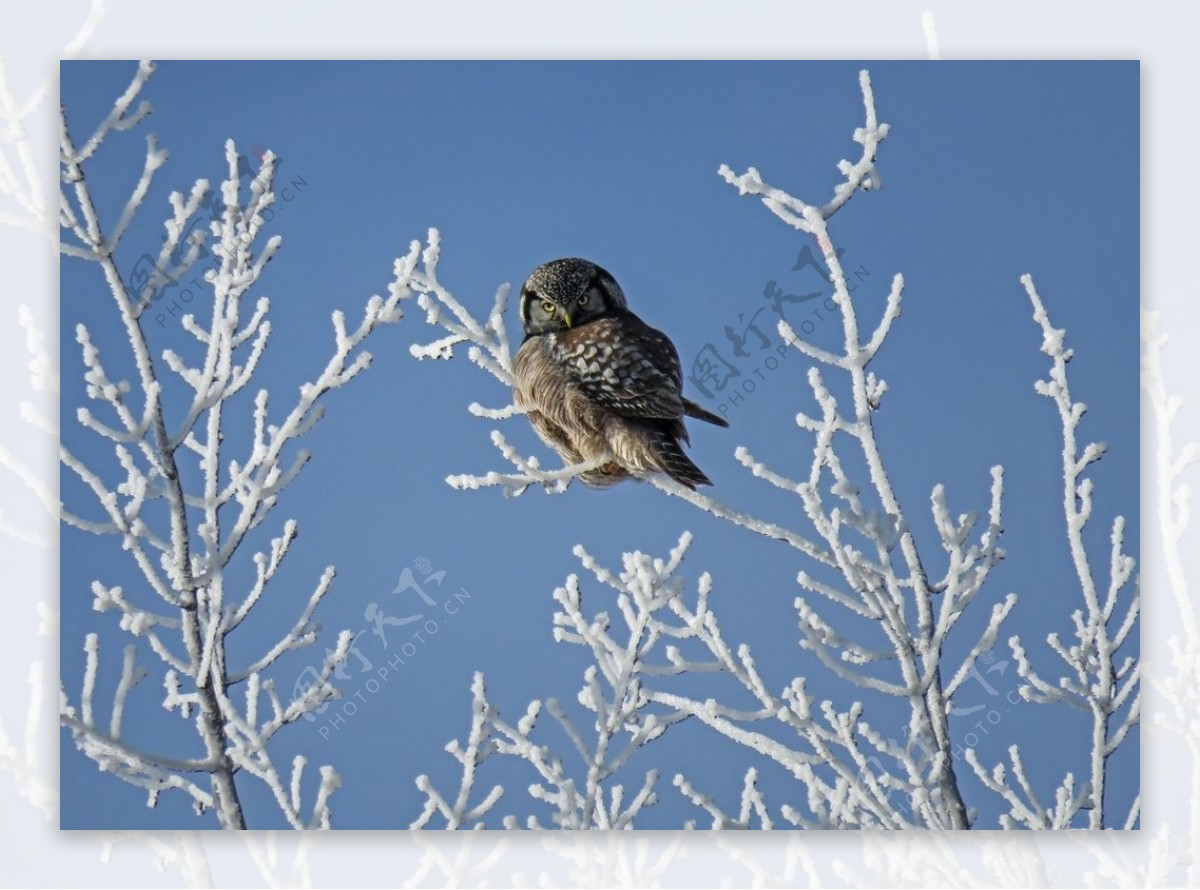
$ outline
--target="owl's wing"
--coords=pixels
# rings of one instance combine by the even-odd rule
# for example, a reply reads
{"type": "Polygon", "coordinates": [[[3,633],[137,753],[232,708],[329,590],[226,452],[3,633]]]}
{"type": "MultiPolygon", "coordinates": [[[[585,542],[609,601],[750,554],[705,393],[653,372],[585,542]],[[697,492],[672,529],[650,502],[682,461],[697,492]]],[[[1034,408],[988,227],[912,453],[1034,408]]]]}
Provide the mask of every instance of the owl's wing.
{"type": "Polygon", "coordinates": [[[597,404],[622,416],[652,419],[678,420],[685,413],[681,395],[682,371],[678,354],[673,344],[665,334],[647,325],[630,312],[597,321],[558,335],[563,361],[575,383],[597,404]]]}

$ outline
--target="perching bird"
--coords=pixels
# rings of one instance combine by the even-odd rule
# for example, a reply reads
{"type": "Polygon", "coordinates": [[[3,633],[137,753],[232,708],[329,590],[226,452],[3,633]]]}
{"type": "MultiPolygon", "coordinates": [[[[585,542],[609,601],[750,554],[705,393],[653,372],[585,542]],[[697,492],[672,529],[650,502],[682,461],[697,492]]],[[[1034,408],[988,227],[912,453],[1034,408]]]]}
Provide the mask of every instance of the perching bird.
{"type": "Polygon", "coordinates": [[[566,257],[535,268],[521,289],[519,309],[526,336],[513,363],[515,403],[526,410],[536,433],[569,464],[608,459],[604,464],[579,476],[586,484],[603,487],[633,476],[662,471],[688,488],[713,484],[680,447],[689,441],[684,414],[727,428],[728,422],[682,396],[682,365],[670,339],[628,310],[623,290],[606,270],[586,260],[566,257]]]}

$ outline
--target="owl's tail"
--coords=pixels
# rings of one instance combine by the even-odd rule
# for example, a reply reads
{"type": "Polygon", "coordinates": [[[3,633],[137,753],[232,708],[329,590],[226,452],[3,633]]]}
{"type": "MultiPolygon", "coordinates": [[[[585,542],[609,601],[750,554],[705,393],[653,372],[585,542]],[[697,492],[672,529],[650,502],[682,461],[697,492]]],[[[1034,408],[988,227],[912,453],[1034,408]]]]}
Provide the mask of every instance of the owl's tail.
{"type": "Polygon", "coordinates": [[[683,400],[684,410],[686,415],[723,427],[729,427],[729,422],[724,418],[714,414],[696,403],[684,398],[683,400]]]}
{"type": "Polygon", "coordinates": [[[678,440],[670,429],[655,430],[653,453],[660,469],[676,481],[693,490],[700,485],[713,485],[711,481],[684,452],[678,440]]]}

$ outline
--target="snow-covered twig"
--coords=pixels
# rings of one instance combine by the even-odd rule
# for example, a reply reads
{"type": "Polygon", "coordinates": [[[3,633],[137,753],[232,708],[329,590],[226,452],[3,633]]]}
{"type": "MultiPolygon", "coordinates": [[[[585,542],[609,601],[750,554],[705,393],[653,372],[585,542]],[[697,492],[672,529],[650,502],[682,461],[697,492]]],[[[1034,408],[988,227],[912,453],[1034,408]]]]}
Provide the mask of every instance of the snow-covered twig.
{"type": "MultiPolygon", "coordinates": [[[[736,175],[727,165],[721,165],[718,172],[729,183],[737,188],[741,195],[758,195],[771,212],[788,224],[801,231],[816,236],[823,234],[823,226],[819,228],[814,225],[814,219],[829,220],[857,191],[878,188],[883,180],[874,165],[879,145],[889,134],[889,124],[878,122],[869,72],[860,72],[859,82],[862,93],[865,115],[864,126],[855,130],[853,139],[864,148],[858,162],[839,161],[838,168],[845,178],[835,188],[832,198],[825,205],[812,205],[764,182],[757,169],[750,167],[744,174],[736,175]]],[[[828,252],[827,244],[821,247],[828,252]]]]}
{"type": "Polygon", "coordinates": [[[936,22],[933,13],[929,11],[922,12],[922,27],[925,38],[927,55],[932,60],[936,60],[940,59],[939,41],[936,29],[936,22]]]}
{"type": "MultiPolygon", "coordinates": [[[[437,229],[429,229],[427,246],[420,254],[421,264],[411,275],[411,288],[428,325],[446,332],[430,343],[410,345],[410,354],[417,359],[449,360],[454,357],[456,347],[465,345],[468,359],[505,387],[511,400],[512,372],[512,353],[504,317],[510,288],[506,283],[497,289],[486,321],[480,323],[438,278],[438,268],[441,252],[441,239],[437,229]]],[[[548,493],[563,493],[575,478],[602,465],[605,461],[591,461],[545,471],[537,457],[523,455],[497,430],[492,430],[491,440],[504,459],[515,467],[516,473],[493,471],[483,474],[453,474],[446,477],[446,483],[459,491],[498,487],[509,497],[521,496],[530,486],[540,486],[548,493]]],[[[522,415],[524,411],[512,401],[499,409],[487,408],[476,402],[467,407],[472,415],[490,420],[504,420],[522,415]]]]}
{"type": "MultiPolygon", "coordinates": [[[[50,83],[42,82],[23,99],[18,99],[12,88],[6,59],[0,53],[0,225],[29,230],[44,235],[52,244],[56,239],[53,211],[49,204],[37,167],[34,148],[30,143],[28,121],[41,105],[51,87],[50,83]]],[[[80,29],[64,49],[64,58],[71,58],[90,35],[105,11],[103,0],[93,0],[88,15],[80,29]]]]}
{"type": "MultiPolygon", "coordinates": [[[[804,342],[786,322],[780,322],[780,336],[814,363],[807,378],[820,414],[796,418],[800,428],[814,435],[813,458],[807,478],[793,483],[741,450],[738,458],[758,476],[795,492],[842,579],[838,586],[802,570],[798,578],[801,587],[878,624],[888,644],[884,649],[867,648],[841,633],[803,598],[796,600],[804,646],[812,650],[826,667],[854,685],[906,699],[911,709],[908,746],[917,744],[929,754],[923,761],[902,762],[905,778],[924,805],[913,812],[925,825],[966,828],[969,820],[955,774],[948,720],[954,694],[977,657],[995,641],[1001,624],[1015,604],[1015,596],[993,604],[990,619],[968,650],[968,655],[944,678],[943,647],[952,628],[979,593],[992,567],[1005,556],[999,545],[1003,480],[1001,467],[993,468],[988,524],[975,544],[967,541],[977,519],[971,514],[952,517],[941,485],[932,494],[933,520],[946,555],[946,574],[934,582],[891,483],[875,433],[873,417],[880,407],[888,385],[869,367],[880,352],[902,310],[903,278],[895,275],[882,316],[865,337],[827,221],[858,191],[879,187],[881,180],[874,161],[890,127],[878,121],[869,74],[859,76],[866,120],[853,137],[863,147],[859,161],[838,163],[844,178],[825,205],[811,204],[767,183],[754,167],[739,176],[723,165],[720,174],[743,194],[756,195],[779,219],[815,238],[829,272],[844,339],[840,355],[804,342]],[[859,449],[869,475],[869,495],[844,471],[839,442],[848,437],[859,449]],[[821,367],[849,376],[851,400],[844,408],[825,381],[821,367]],[[890,663],[896,678],[888,680],[853,666],[890,663]]],[[[857,723],[857,702],[846,714],[844,738],[852,738],[857,723]]],[[[880,815],[894,816],[881,804],[880,815]]]]}
{"type": "MultiPolygon", "coordinates": [[[[681,773],[675,776],[674,783],[684,797],[694,806],[708,813],[712,820],[711,829],[748,829],[753,827],[752,820],[757,820],[758,827],[763,830],[771,830],[774,826],[763,796],[757,785],[758,777],[757,772],[752,766],[745,775],[739,813],[737,817],[728,816],[711,797],[695,789],[681,773]]],[[[685,827],[696,828],[695,822],[688,822],[685,827]]]]}
{"type": "MultiPolygon", "coordinates": [[[[810,697],[804,676],[796,676],[779,691],[770,689],[747,646],[728,643],[707,603],[712,579],[702,577],[695,608],[677,594],[638,606],[630,614],[663,645],[663,662],[653,644],[633,654],[624,671],[641,678],[642,719],[675,722],[689,717],[791,773],[804,789],[809,814],[787,804],[778,811],[783,820],[800,826],[969,828],[973,818],[963,798],[955,764],[962,747],[951,737],[949,720],[957,694],[995,644],[1017,598],[983,593],[992,570],[1002,559],[1004,473],[1000,466],[991,467],[987,513],[953,513],[944,485],[933,485],[930,500],[934,547],[922,546],[891,481],[874,423],[889,387],[874,367],[901,314],[904,280],[895,275],[878,321],[864,328],[828,224],[855,194],[881,184],[875,158],[889,128],[877,118],[870,77],[859,75],[866,121],[853,136],[862,149],[859,159],[838,164],[843,177],[825,204],[802,200],[771,184],[753,167],[738,176],[723,165],[719,174],[742,193],[757,196],[780,219],[816,240],[833,288],[832,302],[841,323],[842,347],[832,351],[807,342],[782,320],[779,335],[811,363],[807,379],[817,409],[796,419],[812,449],[806,472],[781,472],[740,446],[734,456],[754,476],[796,497],[798,511],[812,528],[809,536],[757,518],[656,477],[651,484],[743,529],[788,543],[805,558],[796,576],[803,594],[795,602],[801,643],[831,674],[874,695],[898,699],[909,715],[899,742],[865,720],[865,705],[855,700],[843,708],[810,697]],[[670,677],[717,673],[732,679],[751,704],[738,706],[670,686],[670,677]],[[955,629],[969,610],[978,618],[966,640],[955,629]],[[875,629],[870,644],[861,635],[864,619],[875,629]]],[[[428,320],[450,334],[414,353],[448,359],[458,343],[472,342],[471,358],[507,385],[502,359],[510,355],[494,324],[480,325],[438,286],[429,285],[437,300],[424,302],[428,320]]],[[[968,761],[985,785],[998,788],[1013,809],[1009,823],[1043,827],[1068,823],[1094,792],[1064,782],[1050,810],[1037,803],[1031,788],[1009,793],[1002,772],[983,773],[972,751],[968,761]]],[[[451,477],[456,488],[502,486],[512,494],[534,483],[562,485],[579,467],[546,474],[495,433],[494,441],[518,473],[451,477]]],[[[1124,721],[1099,741],[1105,758],[1121,744],[1136,719],[1137,664],[1128,661],[1114,670],[1106,708],[1125,709],[1124,721]]],[[[675,779],[682,793],[720,824],[747,824],[752,813],[765,825],[772,818],[750,772],[738,819],[729,815],[686,776],[675,779]]],[[[561,641],[589,646],[599,671],[623,648],[585,622],[555,629],[561,641]]],[[[1121,551],[1121,523],[1112,534],[1111,588],[1092,597],[1106,622],[1133,567],[1121,551]]],[[[1069,443],[1068,491],[1083,468],[1100,454],[1094,446],[1077,455],[1069,443]]],[[[1136,605],[1120,617],[1110,641],[1119,647],[1136,623],[1136,605]]],[[[596,578],[628,594],[627,584],[599,571],[596,578]]],[[[1022,651],[1016,649],[1018,665],[1027,682],[1034,676],[1022,651]]],[[[1019,750],[1012,752],[1013,775],[1024,782],[1019,750]]],[[[1090,483],[1081,493],[1084,514],[1090,508],[1090,483]]]]}
{"type": "MultiPolygon", "coordinates": [[[[626,804],[624,784],[604,784],[621,766],[636,743],[632,738],[620,756],[610,762],[606,751],[619,727],[606,726],[599,730],[594,745],[589,746],[558,703],[553,700],[532,702],[515,727],[505,721],[487,698],[482,674],[476,673],[473,683],[472,726],[465,745],[454,741],[445,748],[462,766],[459,788],[452,800],[440,792],[426,774],[416,778],[417,788],[427,797],[422,811],[410,828],[431,828],[435,815],[444,829],[482,828],[506,792],[497,784],[481,797],[474,791],[481,767],[493,756],[513,757],[532,767],[538,780],[527,788],[531,799],[550,806],[552,827],[568,829],[595,828],[601,829],[632,828],[634,819],[643,808],[657,802],[653,789],[658,775],[652,770],[646,774],[641,789],[626,804]],[[560,755],[531,737],[543,709],[551,714],[570,738],[586,770],[582,779],[570,775],[560,755]]],[[[523,819],[511,814],[499,817],[492,827],[539,829],[545,827],[532,813],[523,819]]],[[[585,678],[584,696],[595,684],[595,676],[585,678]]]]}
{"type": "MultiPolygon", "coordinates": [[[[1165,647],[1146,663],[1145,681],[1158,693],[1160,703],[1149,726],[1165,730],[1186,744],[1189,789],[1187,823],[1181,827],[1163,822],[1161,842],[1157,846],[1164,863],[1181,858],[1187,861],[1188,884],[1200,884],[1200,859],[1194,852],[1200,849],[1200,740],[1197,733],[1196,714],[1200,712],[1200,631],[1183,557],[1188,548],[1185,537],[1191,529],[1191,485],[1186,477],[1200,461],[1200,444],[1192,441],[1176,448],[1175,425],[1184,406],[1183,397],[1168,394],[1163,375],[1163,353],[1170,338],[1163,332],[1159,313],[1142,308],[1142,390],[1151,410],[1154,437],[1155,497],[1167,581],[1174,601],[1177,632],[1168,636],[1165,647]]],[[[1142,870],[1110,868],[1106,871],[1124,875],[1142,870]]]]}
{"type": "MultiPolygon", "coordinates": [[[[506,723],[487,700],[482,675],[477,674],[473,686],[473,722],[465,746],[453,741],[446,749],[462,764],[460,788],[453,802],[436,790],[428,776],[418,778],[418,787],[426,796],[425,808],[412,827],[425,827],[439,814],[448,829],[480,824],[504,793],[497,785],[478,803],[470,804],[479,770],[490,757],[498,755],[520,759],[532,767],[539,779],[529,790],[530,797],[550,806],[552,825],[562,828],[631,828],[639,812],[656,802],[657,770],[645,772],[641,786],[628,800],[626,785],[609,781],[626,766],[633,755],[687,715],[674,710],[654,707],[645,691],[644,662],[664,638],[678,629],[663,624],[661,612],[671,613],[684,585],[677,572],[692,538],[685,534],[665,561],[639,553],[625,554],[623,571],[617,575],[601,567],[581,546],[574,553],[600,584],[614,592],[621,620],[616,631],[608,611],[589,613],[584,607],[581,580],[573,574],[554,594],[560,610],[554,616],[554,639],[584,647],[595,661],[585,672],[578,700],[594,717],[591,733],[578,725],[555,699],[533,701],[515,726],[506,723]],[[565,765],[566,758],[534,740],[538,717],[548,711],[573,745],[573,758],[583,762],[583,776],[572,774],[565,765]]],[[[523,821],[509,814],[500,821],[506,827],[541,827],[534,815],[523,821]]]]}
{"type": "Polygon", "coordinates": [[[583,473],[604,465],[608,460],[601,459],[565,466],[557,470],[543,471],[536,457],[524,457],[510,444],[499,430],[492,430],[491,440],[503,457],[511,462],[518,472],[514,475],[491,472],[483,476],[455,475],[447,477],[446,481],[451,487],[462,490],[501,486],[506,496],[520,496],[530,485],[541,484],[549,493],[563,493],[573,480],[583,473]]]}
{"type": "MultiPolygon", "coordinates": [[[[504,722],[487,700],[480,677],[475,681],[472,729],[465,744],[452,743],[448,749],[463,767],[459,790],[453,799],[440,793],[426,776],[417,780],[427,802],[414,827],[426,827],[437,814],[448,828],[480,823],[504,793],[496,786],[477,803],[475,788],[483,764],[496,753],[516,757],[532,765],[542,781],[531,790],[532,798],[552,805],[554,825],[605,827],[628,824],[617,812],[604,813],[602,787],[637,751],[683,720],[693,718],[789,771],[800,782],[814,816],[806,817],[787,804],[779,810],[784,821],[803,826],[910,827],[914,825],[948,826],[948,815],[924,777],[938,758],[919,747],[908,749],[884,738],[861,719],[861,705],[839,713],[829,702],[815,703],[799,677],[780,693],[770,692],[748,647],[727,644],[709,603],[714,584],[706,573],[699,578],[694,604],[689,604],[679,567],[692,539],[686,532],[666,559],[653,559],[641,553],[626,554],[620,574],[604,568],[581,546],[574,552],[599,584],[616,595],[619,624],[609,610],[585,611],[583,586],[576,575],[554,593],[561,610],[555,615],[555,639],[586,648],[592,661],[578,699],[594,716],[595,740],[588,739],[556,702],[534,701],[515,727],[504,722]],[[753,706],[729,706],[672,688],[672,677],[727,674],[750,695],[753,706]],[[561,756],[532,740],[537,718],[546,709],[557,719],[587,769],[583,781],[568,775],[561,756]],[[905,816],[895,804],[899,800],[912,801],[913,812],[905,816]],[[779,729],[791,734],[794,742],[781,741],[779,729]]],[[[775,823],[752,766],[747,772],[739,815],[727,815],[690,780],[678,774],[673,782],[683,795],[711,815],[714,827],[769,827],[775,823]]],[[[502,823],[514,827],[521,821],[510,814],[502,823]]],[[[541,825],[532,815],[523,824],[541,825]]],[[[609,798],[623,799],[614,789],[609,798]]]]}
{"type": "MultiPolygon", "coordinates": [[[[18,322],[24,331],[29,360],[30,387],[36,392],[57,396],[60,387],[56,363],[51,356],[44,336],[35,323],[30,309],[22,304],[18,309],[18,322]]],[[[0,467],[6,470],[35,497],[38,503],[51,515],[57,513],[57,498],[46,483],[32,469],[4,444],[0,443],[0,467]]],[[[43,547],[50,546],[49,536],[13,522],[0,510],[0,533],[25,543],[43,547]]],[[[20,407],[21,416],[26,422],[44,429],[51,426],[31,402],[23,402],[20,407]]]]}
{"type": "Polygon", "coordinates": [[[94,581],[95,608],[120,612],[120,630],[145,640],[164,668],[164,708],[195,724],[204,754],[186,761],[129,741],[120,719],[143,669],[133,667],[137,648],[129,645],[107,728],[95,720],[100,640],[90,634],[83,690],[78,706],[63,691],[62,720],[79,748],[107,771],[147,789],[151,805],[162,790],[179,789],[191,795],[198,809],[214,808],[223,828],[246,827],[234,775],[251,775],[269,789],[289,826],[329,828],[329,798],[340,782],[332,766],[322,766],[311,806],[301,806],[306,758],[296,754],[287,775],[273,762],[271,740],[276,733],[337,695],[330,678],[348,653],[352,635],[344,631],[316,669],[314,683],[281,700],[268,673],[285,653],[314,643],[320,626],[311,617],[330,588],[335,570],[326,568],[307,603],[266,650],[239,666],[228,661],[227,638],[262,600],[297,531],[291,519],[266,553],[253,553],[255,583],[243,592],[228,579],[242,575],[234,561],[310,457],[296,442],[322,418],[324,396],[355,378],[372,361],[363,344],[377,329],[401,319],[400,301],[410,296],[409,279],[421,253],[419,244],[397,261],[387,297],[371,297],[358,324],[350,327],[342,311],[332,313],[333,355],[282,414],[271,416],[267,390],[258,390],[252,406],[248,452],[231,460],[225,440],[234,421],[230,401],[252,381],[270,337],[269,300],[259,296],[249,313],[242,311],[282,240],[262,232],[272,204],[275,158],[269,151],[244,192],[234,143],[225,143],[226,176],[211,201],[208,181],[198,179],[186,196],[173,192],[156,276],[136,293],[116,265],[114,254],[168,155],[148,136],[143,171],[110,230],[104,229],[87,174],[88,162],[114,135],[134,129],[151,110],[139,99],[155,67],[143,61],[114,107],[86,139],[73,138],[64,109],[61,119],[63,253],[96,263],[110,292],[136,368],[135,382],[114,379],[87,326],[77,325],[88,396],[100,412],[80,406],[75,415],[83,427],[110,444],[124,475],[112,480],[64,446],[61,461],[94,495],[99,516],[64,510],[63,520],[82,530],[114,537],[146,581],[140,592],[94,581]],[[212,294],[210,318],[183,317],[182,327],[198,345],[193,358],[170,349],[154,358],[144,328],[144,313],[161,282],[195,263],[210,233],[217,265],[203,276],[212,294]],[[185,484],[182,463],[197,461],[200,480],[194,489],[185,484]],[[207,225],[194,225],[207,207],[214,213],[207,225]]]}
{"type": "Polygon", "coordinates": [[[1135,560],[1124,552],[1124,517],[1117,516],[1111,527],[1107,586],[1102,588],[1092,567],[1084,539],[1084,530],[1092,516],[1094,485],[1083,473],[1107,451],[1104,443],[1090,443],[1080,448],[1077,437],[1079,424],[1088,409],[1084,403],[1073,401],[1066,368],[1074,353],[1065,344],[1065,330],[1054,328],[1029,274],[1021,279],[1042,334],[1041,351],[1052,359],[1049,377],[1036,383],[1036,391],[1055,402],[1063,435],[1062,463],[1064,512],[1067,544],[1085,606],[1072,614],[1075,643],[1064,643],[1055,631],[1046,640],[1068,669],[1065,675],[1052,680],[1042,678],[1016,635],[1009,640],[1019,675],[1024,681],[1019,693],[1029,702],[1066,704],[1088,713],[1092,720],[1087,785],[1076,791],[1074,776],[1069,772],[1055,793],[1055,805],[1049,809],[1040,804],[1022,768],[1017,750],[1010,750],[1013,772],[1021,793],[1007,787],[1002,765],[989,772],[974,758],[970,765],[986,786],[1000,794],[1011,808],[1005,819],[1032,828],[1069,828],[1076,813],[1086,810],[1088,828],[1114,827],[1106,816],[1105,786],[1109,759],[1120,747],[1140,718],[1140,658],[1122,654],[1127,642],[1135,642],[1140,604],[1135,560]],[[1132,593],[1124,593],[1132,581],[1132,593]]]}
{"type": "MultiPolygon", "coordinates": [[[[9,226],[42,235],[53,251],[58,241],[54,218],[29,134],[41,128],[34,115],[47,112],[45,100],[55,87],[51,79],[42,80],[21,99],[14,93],[7,59],[0,52],[0,228],[9,226]]],[[[34,661],[27,666],[26,683],[29,693],[24,724],[13,738],[0,720],[0,771],[10,774],[17,794],[32,803],[48,821],[58,818],[59,794],[56,772],[45,756],[37,735],[44,729],[49,705],[53,704],[53,685],[42,661],[34,661]]],[[[23,302],[16,306],[16,321],[25,337],[29,389],[57,405],[59,386],[56,340],[49,340],[38,327],[32,309],[23,302]]],[[[43,512],[33,511],[33,515],[42,519],[58,516],[56,485],[8,446],[0,443],[0,467],[33,496],[43,512]]],[[[0,535],[46,551],[57,543],[52,530],[44,531],[44,522],[19,522],[11,500],[0,513],[0,535]]],[[[60,53],[63,60],[75,57],[106,11],[104,0],[92,0],[82,25],[60,53]]],[[[40,432],[54,432],[53,424],[45,419],[56,409],[33,402],[24,394],[18,406],[19,418],[40,432]]],[[[58,613],[54,606],[38,600],[34,605],[37,617],[37,636],[57,639],[58,613]]],[[[11,616],[15,622],[22,609],[14,605],[11,616]]]]}
{"type": "MultiPolygon", "coordinates": [[[[858,191],[877,187],[881,180],[874,162],[889,125],[878,121],[869,75],[859,76],[866,120],[853,137],[863,147],[859,161],[838,164],[844,178],[827,204],[810,204],[766,183],[755,168],[736,176],[724,165],[719,173],[742,193],[757,195],[780,218],[816,239],[829,270],[844,333],[844,351],[836,355],[804,341],[784,322],[779,334],[807,358],[850,377],[852,405],[841,407],[815,366],[808,379],[821,414],[797,418],[801,429],[814,435],[813,458],[806,478],[794,483],[739,448],[737,458],[753,475],[793,493],[816,534],[816,539],[753,517],[664,480],[651,480],[662,490],[754,533],[788,542],[815,565],[842,575],[842,586],[815,577],[806,569],[797,576],[801,587],[878,623],[889,645],[883,650],[869,649],[839,633],[803,598],[796,600],[803,642],[835,673],[860,686],[907,700],[913,713],[907,750],[891,744],[859,719],[860,704],[840,713],[828,705],[822,713],[827,724],[818,731],[808,713],[811,704],[799,677],[782,698],[767,691],[745,651],[734,656],[711,623],[695,614],[680,634],[699,640],[710,651],[706,669],[732,673],[759,702],[751,713],[663,692],[654,699],[677,714],[693,715],[720,732],[785,765],[809,787],[811,809],[824,823],[893,826],[910,823],[887,800],[892,791],[901,787],[915,799],[915,822],[933,827],[967,827],[967,815],[954,774],[947,718],[960,676],[993,641],[1015,598],[994,605],[990,620],[946,685],[942,677],[942,648],[948,634],[1003,554],[999,547],[1002,476],[994,468],[989,523],[976,544],[967,542],[974,518],[951,518],[940,486],[933,493],[934,518],[948,558],[944,578],[931,584],[886,472],[871,420],[887,387],[869,368],[900,314],[903,280],[896,275],[881,319],[865,341],[827,223],[858,191]],[[874,496],[865,499],[843,470],[834,442],[835,435],[847,436],[862,448],[874,496]],[[743,724],[766,717],[783,719],[800,736],[799,748],[789,748],[743,724]],[[900,761],[898,773],[863,768],[879,752],[900,761]],[[891,665],[896,677],[887,680],[853,667],[878,661],[891,665]],[[817,774],[811,764],[822,761],[835,766],[832,780],[817,774]]],[[[488,325],[480,325],[433,280],[423,305],[429,322],[447,329],[449,336],[413,351],[419,356],[450,357],[455,344],[472,342],[471,358],[506,384],[507,345],[500,341],[495,309],[488,325]]],[[[545,480],[527,471],[538,464],[508,449],[504,455],[522,472],[517,476],[452,477],[457,488],[502,484],[513,490],[545,480]]]]}
{"type": "Polygon", "coordinates": [[[57,786],[44,774],[43,757],[38,748],[37,731],[41,726],[43,694],[47,687],[44,665],[36,661],[30,667],[27,679],[30,695],[23,733],[19,743],[9,737],[2,722],[0,725],[0,768],[12,775],[18,794],[27,799],[42,812],[46,819],[53,819],[58,811],[59,796],[57,786]]]}
{"type": "Polygon", "coordinates": [[[1169,549],[1165,555],[1168,581],[1177,609],[1183,638],[1189,641],[1200,641],[1200,628],[1193,599],[1189,596],[1187,580],[1179,545],[1191,524],[1191,486],[1184,478],[1185,474],[1200,462],[1200,443],[1188,442],[1176,451],[1174,445],[1173,427],[1184,404],[1182,397],[1169,395],[1163,382],[1162,353],[1168,338],[1162,331],[1157,313],[1143,309],[1142,318],[1143,345],[1142,370],[1142,386],[1152,410],[1156,445],[1155,455],[1158,519],[1164,541],[1169,549]]]}

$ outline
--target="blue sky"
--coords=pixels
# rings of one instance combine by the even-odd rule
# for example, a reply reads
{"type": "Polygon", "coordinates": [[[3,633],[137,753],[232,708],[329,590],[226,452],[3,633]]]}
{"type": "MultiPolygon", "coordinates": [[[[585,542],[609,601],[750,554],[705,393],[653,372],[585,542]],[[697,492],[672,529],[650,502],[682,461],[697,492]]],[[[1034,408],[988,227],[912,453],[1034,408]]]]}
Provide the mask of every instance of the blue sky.
{"type": "MultiPolygon", "coordinates": [[[[1068,328],[1074,396],[1090,405],[1082,433],[1111,449],[1093,474],[1099,491],[1090,540],[1094,565],[1106,566],[1108,525],[1115,513],[1127,516],[1129,547],[1138,540],[1139,77],[1137,63],[295,63],[163,62],[144,93],[157,110],[138,132],[114,137],[89,172],[110,225],[141,167],[145,131],[172,151],[117,257],[128,275],[159,242],[168,191],[223,177],[223,141],[231,136],[255,166],[255,145],[277,152],[281,193],[270,229],[285,240],[261,285],[272,300],[273,338],[257,380],[281,406],[328,358],[334,308],[354,316],[390,280],[391,260],[433,225],[443,233],[442,280],[482,315],[499,283],[519,284],[534,266],[555,256],[586,255],[616,275],[636,312],[671,335],[687,367],[709,346],[740,372],[709,400],[691,383],[690,395],[729,416],[733,428],[694,427],[692,453],[724,502],[807,532],[799,504],[748,475],[731,456],[739,443],[789,476],[807,471],[811,444],[792,419],[812,406],[800,355],[764,371],[754,333],[740,359],[723,332],[755,323],[775,342],[766,282],[798,297],[821,289],[816,270],[795,267],[807,240],[717,178],[717,165],[757,166],[767,180],[807,199],[826,200],[862,115],[856,71],[870,67],[880,117],[893,125],[879,157],[884,189],[857,197],[832,222],[865,327],[879,316],[893,273],[906,276],[904,312],[873,369],[890,383],[877,429],[896,491],[927,552],[937,547],[928,513],[930,488],[944,482],[953,511],[986,510],[991,465],[1005,465],[1007,554],[957,633],[964,646],[992,603],[1014,590],[1021,598],[1007,625],[1051,677],[1059,664],[1042,641],[1049,630],[1067,634],[1080,596],[1063,541],[1058,420],[1053,405],[1032,390],[1049,366],[1018,275],[1032,273],[1055,325],[1068,328]],[[730,392],[752,378],[758,383],[735,404],[730,392]]],[[[371,602],[401,613],[392,591],[406,566],[446,571],[438,603],[468,593],[376,692],[352,662],[346,691],[361,707],[334,729],[326,716],[280,734],[281,751],[336,765],[345,783],[333,801],[337,827],[404,828],[421,809],[413,778],[424,772],[448,790],[458,778],[444,743],[467,733],[472,672],[485,671],[493,703],[515,719],[533,697],[573,702],[586,661],[581,650],[551,640],[552,590],[579,567],[570,550],[578,542],[612,568],[633,548],[664,556],[685,528],[696,534],[684,571],[714,574],[714,605],[727,639],[749,642],[774,686],[799,673],[844,707],[855,696],[796,645],[794,575],[806,566],[794,551],[730,527],[642,484],[504,500],[497,491],[452,492],[445,475],[501,468],[485,422],[466,414],[469,401],[501,406],[507,394],[466,361],[415,363],[407,347],[433,338],[414,305],[401,325],[376,334],[372,369],[329,399],[327,417],[305,443],[316,455],[267,523],[267,533],[295,516],[302,530],[272,595],[233,646],[252,652],[298,611],[325,565],[339,570],[321,613],[330,645],[337,629],[366,630],[360,650],[378,668],[403,644],[397,628],[386,652],[363,616],[371,602]]],[[[959,739],[974,731],[981,760],[995,762],[1017,741],[1035,784],[1049,792],[1065,771],[1086,769],[1085,720],[1063,708],[1007,702],[1017,683],[1011,665],[963,691],[960,704],[987,708],[951,722],[959,739]],[[984,732],[976,722],[993,709],[1001,718],[984,732]]],[[[90,611],[93,578],[135,589],[138,577],[112,541],[62,530],[62,671],[68,691],[78,695],[84,633],[97,630],[107,642],[99,701],[108,701],[123,644],[112,615],[90,611]]],[[[677,770],[733,809],[749,756],[701,727],[684,724],[632,760],[625,782],[636,787],[650,766],[664,773],[645,828],[701,817],[669,785],[677,770]]],[[[125,341],[95,267],[62,261],[62,436],[75,453],[108,467],[110,451],[73,421],[84,396],[73,325],[85,321],[116,375],[125,341]]],[[[195,827],[184,798],[165,794],[151,811],[142,793],[99,773],[64,738],[61,766],[63,827],[195,827]]],[[[77,133],[97,123],[132,75],[132,62],[71,62],[62,67],[62,97],[77,133]]],[[[188,754],[189,734],[157,709],[158,674],[150,675],[126,732],[188,754]]],[[[146,327],[154,351],[192,347],[168,301],[193,311],[204,296],[176,290],[146,327]]],[[[1122,814],[1138,783],[1136,742],[1114,758],[1110,789],[1122,814]]],[[[483,784],[506,783],[510,812],[538,811],[522,798],[529,772],[495,760],[483,784]]],[[[810,316],[812,301],[783,307],[794,327],[811,320],[814,343],[837,346],[837,326],[810,316]]],[[[250,825],[275,828],[280,820],[254,783],[241,784],[250,825]]],[[[772,807],[802,799],[794,782],[767,770],[761,785],[772,807]]],[[[963,785],[984,826],[995,824],[996,804],[969,779],[963,785]]],[[[870,697],[873,725],[903,727],[900,709],[870,697]]],[[[96,515],[80,485],[63,476],[67,507],[96,515]]],[[[503,428],[528,454],[540,447],[520,419],[503,428]]],[[[313,658],[297,654],[277,674],[285,690],[313,658]]],[[[612,609],[605,592],[584,580],[590,611],[612,609]]]]}

